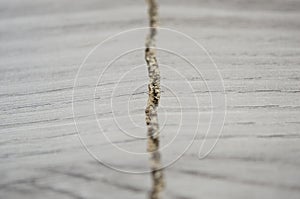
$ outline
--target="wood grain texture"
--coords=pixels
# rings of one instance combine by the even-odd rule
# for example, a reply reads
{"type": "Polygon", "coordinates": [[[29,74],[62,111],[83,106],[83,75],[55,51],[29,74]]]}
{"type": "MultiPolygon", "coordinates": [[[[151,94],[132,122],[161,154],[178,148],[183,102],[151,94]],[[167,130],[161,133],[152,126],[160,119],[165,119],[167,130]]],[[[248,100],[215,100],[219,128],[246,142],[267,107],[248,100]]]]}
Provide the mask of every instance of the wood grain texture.
{"type": "MultiPolygon", "coordinates": [[[[203,137],[200,135],[189,150],[172,166],[165,169],[166,187],[163,198],[296,198],[300,197],[300,84],[300,35],[300,2],[292,0],[284,1],[275,0],[235,1],[170,1],[160,1],[161,26],[168,27],[187,33],[207,48],[218,66],[224,80],[227,98],[227,114],[222,136],[213,152],[202,161],[197,158],[199,147],[203,137]]],[[[81,145],[74,124],[72,110],[72,92],[74,80],[78,69],[86,54],[97,44],[111,35],[127,29],[147,26],[147,10],[145,1],[81,1],[65,0],[55,1],[11,0],[0,2],[0,135],[0,198],[145,198],[151,188],[151,179],[149,174],[132,175],[118,172],[101,165],[93,159],[81,145]]],[[[103,121],[104,132],[112,133],[112,138],[124,148],[146,152],[146,140],[125,139],[117,133],[119,129],[106,119],[112,115],[108,105],[113,82],[117,80],[112,77],[102,88],[106,91],[100,96],[104,101],[96,105],[103,111],[98,115],[103,121]]],[[[139,168],[141,165],[133,160],[114,160],[119,154],[111,151],[106,141],[93,139],[100,131],[94,124],[94,116],[82,109],[81,116],[83,128],[89,132],[86,137],[91,147],[101,151],[107,159],[126,168],[139,168]]],[[[207,128],[210,105],[207,101],[207,91],[201,79],[191,75],[187,77],[195,89],[194,93],[179,89],[174,91],[185,97],[182,110],[192,118],[197,111],[193,105],[189,103],[194,94],[202,99],[200,128],[207,128]]],[[[169,115],[165,126],[167,135],[162,134],[162,143],[166,143],[176,130],[176,117],[181,110],[173,104],[172,94],[166,90],[162,90],[161,103],[165,108],[158,111],[160,122],[164,123],[164,116],[169,115]]],[[[173,143],[171,152],[162,153],[162,160],[173,159],[193,137],[193,132],[187,129],[194,125],[192,120],[182,125],[187,130],[173,143]]],[[[144,110],[147,99],[147,88],[143,87],[134,94],[132,115],[134,120],[144,122],[144,110]]],[[[135,80],[121,83],[122,91],[114,97],[118,108],[124,106],[124,100],[132,95],[125,90],[133,83],[140,84],[147,82],[146,68],[135,80]]],[[[178,79],[171,77],[163,67],[161,72],[162,82],[168,85],[177,85],[178,79]]],[[[88,88],[82,86],[77,101],[86,101],[88,88]]],[[[170,55],[161,53],[158,61],[171,64],[173,59],[170,55]]],[[[86,73],[86,79],[94,77],[101,68],[96,67],[86,73]]],[[[125,64],[135,64],[144,59],[136,53],[137,60],[125,60],[125,64]]],[[[146,135],[146,125],[140,130],[132,129],[132,133],[146,135]]],[[[122,118],[128,113],[124,110],[120,110],[115,117],[122,118]]],[[[123,68],[112,72],[119,74],[127,69],[123,68]]],[[[215,82],[215,76],[207,77],[208,81],[215,82]]],[[[191,49],[189,57],[198,55],[191,49]]],[[[211,92],[222,92],[216,87],[211,92]]],[[[215,139],[214,135],[210,135],[208,139],[215,139]]]]}

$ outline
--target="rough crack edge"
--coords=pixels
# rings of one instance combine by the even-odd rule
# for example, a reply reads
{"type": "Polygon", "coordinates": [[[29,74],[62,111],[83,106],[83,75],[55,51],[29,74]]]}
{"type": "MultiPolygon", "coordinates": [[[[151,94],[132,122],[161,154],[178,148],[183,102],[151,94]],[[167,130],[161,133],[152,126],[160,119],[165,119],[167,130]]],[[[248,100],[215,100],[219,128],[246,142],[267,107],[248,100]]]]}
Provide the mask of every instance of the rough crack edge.
{"type": "Polygon", "coordinates": [[[165,187],[163,171],[161,163],[161,156],[159,150],[159,126],[158,121],[157,108],[159,104],[160,96],[160,73],[159,68],[156,57],[155,41],[155,37],[157,32],[158,20],[158,8],[156,0],[147,0],[148,6],[149,22],[150,30],[149,34],[146,39],[145,59],[147,64],[149,80],[148,89],[148,97],[147,106],[145,110],[146,118],[146,122],[148,133],[148,143],[147,150],[150,154],[150,164],[152,176],[152,183],[153,181],[152,189],[149,196],[150,199],[160,199],[160,193],[165,187]]]}

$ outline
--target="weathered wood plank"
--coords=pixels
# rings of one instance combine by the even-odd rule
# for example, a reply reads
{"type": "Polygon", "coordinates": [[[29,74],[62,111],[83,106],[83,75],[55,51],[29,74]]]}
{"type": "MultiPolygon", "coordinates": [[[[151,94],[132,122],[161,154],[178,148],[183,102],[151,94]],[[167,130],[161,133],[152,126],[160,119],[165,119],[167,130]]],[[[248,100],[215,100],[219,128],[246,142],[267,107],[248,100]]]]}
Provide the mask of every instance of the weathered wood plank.
{"type": "MultiPolygon", "coordinates": [[[[194,93],[201,101],[200,134],[190,149],[174,164],[165,170],[166,184],[164,198],[300,198],[300,84],[300,44],[300,2],[291,0],[287,1],[272,0],[262,1],[175,1],[160,2],[161,27],[169,27],[187,33],[207,48],[218,66],[223,77],[227,99],[227,115],[222,135],[216,147],[208,157],[202,160],[197,159],[198,151],[210,119],[209,93],[202,79],[188,71],[184,71],[195,90],[191,92],[178,87],[179,78],[169,75],[167,68],[161,67],[161,82],[173,88],[176,93],[183,97],[182,110],[191,120],[186,120],[182,127],[185,131],[177,136],[169,150],[162,152],[162,160],[166,162],[175,158],[193,138],[194,119],[198,111],[192,103],[194,93]]],[[[80,1],[66,0],[56,1],[11,0],[0,2],[0,135],[0,198],[145,198],[151,187],[151,179],[149,174],[133,175],[121,173],[105,167],[94,160],[84,149],[79,141],[72,114],[72,91],[75,76],[79,66],[87,53],[102,40],[116,33],[132,28],[147,26],[146,4],[142,1],[80,1]]],[[[103,129],[118,146],[137,152],[146,152],[146,141],[129,138],[120,133],[120,129],[112,123],[112,111],[110,107],[111,93],[118,78],[130,66],[143,63],[144,57],[125,60],[109,79],[103,84],[97,107],[101,112],[97,115],[102,123],[103,129]]],[[[82,104],[77,108],[81,110],[80,115],[85,140],[92,149],[101,153],[104,158],[125,169],[146,169],[148,165],[121,155],[116,151],[112,151],[111,145],[104,139],[97,139],[101,132],[94,121],[96,116],[90,112],[82,104]]],[[[164,127],[161,140],[163,146],[176,135],[178,116],[181,110],[174,102],[174,97],[166,88],[162,87],[161,107],[158,111],[160,121],[164,127]]],[[[147,87],[143,86],[135,92],[131,102],[131,116],[136,123],[142,125],[139,129],[129,125],[127,130],[136,135],[146,135],[146,125],[144,126],[144,110],[147,98],[147,87]]],[[[113,97],[116,107],[124,107],[132,94],[127,91],[133,84],[142,85],[148,82],[146,68],[134,79],[120,83],[120,88],[113,97]]],[[[212,91],[216,93],[222,92],[217,86],[217,80],[210,68],[204,66],[208,81],[212,86],[212,91]]],[[[167,64],[176,68],[184,67],[179,63],[173,63],[172,55],[161,53],[159,60],[161,64],[167,64]]],[[[91,88],[82,86],[79,90],[75,102],[83,102],[90,100],[88,94],[91,88]]],[[[91,68],[81,80],[87,81],[98,76],[101,67],[91,68]]],[[[128,113],[126,109],[120,109],[115,116],[121,123],[128,113]]],[[[188,58],[200,56],[192,49],[188,49],[188,58]]],[[[217,135],[213,134],[206,139],[215,140],[217,135]]],[[[222,111],[215,107],[217,113],[222,111]]]]}

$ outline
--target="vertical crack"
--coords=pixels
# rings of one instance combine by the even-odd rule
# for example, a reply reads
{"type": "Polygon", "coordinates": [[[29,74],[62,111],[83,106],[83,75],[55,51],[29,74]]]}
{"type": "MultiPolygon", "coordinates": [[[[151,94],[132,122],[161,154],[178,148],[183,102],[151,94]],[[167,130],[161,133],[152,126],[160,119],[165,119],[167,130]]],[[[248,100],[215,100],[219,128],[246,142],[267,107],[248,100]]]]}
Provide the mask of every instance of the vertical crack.
{"type": "Polygon", "coordinates": [[[160,96],[160,73],[159,68],[156,57],[155,41],[155,37],[157,32],[158,20],[158,8],[156,0],[147,0],[148,6],[149,21],[150,31],[146,39],[145,59],[147,64],[149,80],[148,89],[148,97],[147,106],[145,110],[148,139],[148,143],[147,150],[150,154],[150,165],[152,177],[152,189],[149,196],[150,199],[159,199],[160,193],[164,188],[164,178],[163,171],[161,163],[161,155],[159,151],[159,128],[157,110],[159,104],[160,96]]]}

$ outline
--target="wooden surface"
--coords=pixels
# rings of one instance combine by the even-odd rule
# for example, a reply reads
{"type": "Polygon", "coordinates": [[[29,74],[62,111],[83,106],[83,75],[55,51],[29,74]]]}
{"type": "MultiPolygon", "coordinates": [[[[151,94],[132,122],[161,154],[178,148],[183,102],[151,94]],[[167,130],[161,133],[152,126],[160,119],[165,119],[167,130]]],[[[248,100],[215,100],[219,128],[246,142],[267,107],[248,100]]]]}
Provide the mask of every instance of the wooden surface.
{"type": "MultiPolygon", "coordinates": [[[[203,137],[199,136],[193,145],[176,163],[164,170],[166,186],[164,198],[290,198],[300,198],[300,70],[300,2],[296,0],[281,1],[277,0],[256,1],[164,1],[160,2],[160,10],[161,26],[176,29],[189,35],[206,47],[218,66],[224,80],[227,98],[227,114],[222,135],[217,145],[209,156],[202,160],[197,158],[200,145],[203,137]]],[[[80,141],[73,121],[72,104],[72,92],[74,81],[78,68],[89,51],[101,41],[114,34],[132,28],[147,26],[146,2],[142,1],[77,1],[69,0],[51,1],[15,0],[5,1],[1,0],[0,5],[0,115],[0,198],[146,198],[151,188],[151,179],[149,174],[131,174],[119,172],[101,165],[87,153],[80,141]]],[[[94,125],[95,117],[79,106],[80,117],[84,122],[81,128],[88,132],[86,138],[90,147],[102,152],[107,160],[118,165],[123,169],[133,170],[146,165],[132,159],[121,158],[118,152],[112,152],[105,140],[94,139],[100,130],[94,125]]],[[[135,135],[146,135],[146,125],[144,126],[144,109],[147,99],[147,86],[140,88],[132,102],[134,119],[142,125],[141,129],[131,129],[135,135]]],[[[104,131],[111,134],[120,146],[139,152],[146,152],[146,140],[128,140],[118,136],[119,128],[105,120],[104,131]]],[[[191,122],[183,124],[185,130],[172,145],[172,151],[161,153],[163,160],[174,159],[182,150],[182,146],[188,143],[193,137],[191,126],[195,125],[191,122]]],[[[169,119],[165,124],[167,132],[175,133],[177,121],[172,119],[180,112],[175,105],[165,109],[169,119]]],[[[190,94],[175,86],[175,91],[186,95],[183,112],[189,114],[197,113],[193,107],[188,108],[190,94]]],[[[200,100],[207,97],[200,80],[196,80],[189,76],[200,100]]],[[[117,107],[123,107],[121,93],[126,96],[128,84],[121,82],[122,92],[114,98],[117,107]]],[[[97,102],[101,119],[110,117],[100,112],[110,111],[106,100],[97,102]]],[[[146,69],[141,71],[133,82],[142,85],[148,82],[146,69]]],[[[162,93],[161,102],[164,106],[172,105],[172,95],[166,91],[162,93]]],[[[161,75],[166,85],[179,82],[162,69],[161,75]]],[[[208,105],[205,100],[200,109],[204,116],[200,128],[207,124],[206,114],[208,105]]],[[[83,87],[75,100],[85,102],[88,89],[83,87]]],[[[85,78],[89,79],[95,76],[94,72],[104,69],[101,65],[87,72],[85,78]]],[[[163,54],[157,59],[172,66],[172,58],[163,54]]],[[[143,64],[143,54],[136,53],[137,63],[143,64]]],[[[162,108],[158,113],[163,124],[165,114],[162,108]]],[[[115,117],[120,118],[127,114],[122,109],[115,117]]],[[[131,59],[125,60],[126,64],[137,64],[131,59]]],[[[124,69],[110,72],[118,74],[128,69],[124,69]]],[[[101,89],[111,89],[109,83],[101,89]]],[[[107,93],[99,99],[109,97],[107,93]]],[[[168,140],[168,133],[162,139],[168,140]]],[[[208,138],[215,140],[215,135],[208,138]]],[[[115,80],[111,74],[111,82],[115,80]]],[[[209,81],[215,81],[213,77],[209,81]]]]}

